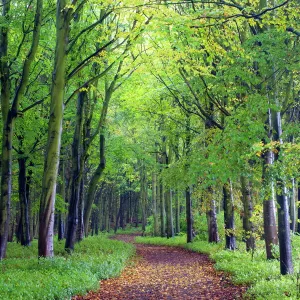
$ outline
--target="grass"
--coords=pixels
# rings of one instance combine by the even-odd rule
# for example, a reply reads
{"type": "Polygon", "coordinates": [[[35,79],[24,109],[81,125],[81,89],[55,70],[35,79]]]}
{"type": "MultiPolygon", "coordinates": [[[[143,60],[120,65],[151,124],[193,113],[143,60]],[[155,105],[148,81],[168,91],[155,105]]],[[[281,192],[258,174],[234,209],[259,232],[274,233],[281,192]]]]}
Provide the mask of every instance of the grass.
{"type": "Polygon", "coordinates": [[[265,257],[265,253],[263,241],[257,241],[257,249],[254,253],[253,258],[251,253],[246,252],[244,243],[238,242],[238,250],[234,251],[224,250],[224,240],[217,244],[212,244],[202,240],[197,240],[187,245],[185,236],[181,236],[169,239],[157,237],[137,237],[135,242],[142,243],[171,246],[180,246],[198,252],[207,254],[210,258],[216,262],[215,268],[229,273],[232,277],[233,282],[237,284],[245,284],[250,286],[244,298],[253,299],[268,299],[272,300],[281,299],[300,299],[299,287],[300,283],[297,279],[300,268],[299,260],[300,246],[300,237],[295,235],[292,237],[293,249],[293,255],[295,270],[295,275],[281,276],[280,273],[279,260],[266,261],[265,257]]]}
{"type": "Polygon", "coordinates": [[[133,246],[122,242],[108,239],[106,235],[98,235],[100,236],[89,237],[76,245],[75,252],[71,255],[66,254],[64,248],[64,242],[55,241],[55,257],[51,259],[37,259],[37,241],[33,242],[32,246],[26,248],[14,243],[9,243],[7,251],[7,258],[0,262],[0,299],[69,299],[73,295],[85,294],[87,291],[99,288],[99,280],[119,275],[129,257],[133,255],[135,251],[133,246]]]}

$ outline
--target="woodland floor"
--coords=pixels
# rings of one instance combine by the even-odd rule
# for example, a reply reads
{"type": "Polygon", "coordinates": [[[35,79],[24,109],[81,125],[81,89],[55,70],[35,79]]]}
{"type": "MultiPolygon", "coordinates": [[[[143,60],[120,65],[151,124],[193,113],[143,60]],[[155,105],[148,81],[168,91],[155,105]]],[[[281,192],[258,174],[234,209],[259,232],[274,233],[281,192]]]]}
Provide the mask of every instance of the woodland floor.
{"type": "MultiPolygon", "coordinates": [[[[150,299],[180,299],[184,300],[189,299],[241,299],[243,294],[247,288],[243,286],[235,286],[225,274],[217,271],[213,268],[213,264],[206,255],[193,252],[180,248],[139,244],[135,244],[137,251],[137,256],[134,260],[122,273],[120,277],[104,280],[100,282],[101,287],[100,291],[92,292],[83,297],[74,297],[75,300],[83,299],[87,300],[94,299],[108,300],[127,299],[143,300],[150,299]]],[[[118,235],[114,238],[127,242],[133,243],[134,239],[134,235],[118,235]]]]}

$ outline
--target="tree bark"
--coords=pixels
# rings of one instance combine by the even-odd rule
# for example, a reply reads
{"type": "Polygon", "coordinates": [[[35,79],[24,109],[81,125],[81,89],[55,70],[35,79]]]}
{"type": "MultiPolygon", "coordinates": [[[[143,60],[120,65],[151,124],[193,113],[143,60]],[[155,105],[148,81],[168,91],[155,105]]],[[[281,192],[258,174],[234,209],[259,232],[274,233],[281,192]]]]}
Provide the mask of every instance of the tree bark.
{"type": "MultiPolygon", "coordinates": [[[[262,180],[264,188],[264,194],[265,192],[263,203],[264,228],[265,242],[267,259],[275,259],[272,250],[273,245],[278,245],[278,241],[276,221],[275,201],[274,186],[272,176],[270,172],[274,161],[274,156],[272,150],[267,150],[262,154],[263,162],[263,167],[262,180]]],[[[268,113],[268,117],[265,128],[267,129],[268,136],[271,140],[272,136],[272,126],[271,111],[269,108],[268,113]]]]}
{"type": "MultiPolygon", "coordinates": [[[[277,202],[279,206],[278,209],[278,236],[279,240],[280,260],[280,270],[282,275],[291,274],[293,273],[292,250],[291,248],[290,229],[289,210],[288,199],[288,192],[283,179],[278,176],[276,177],[277,189],[277,202]]],[[[279,143],[277,150],[274,155],[275,161],[278,161],[279,159],[280,146],[282,145],[282,141],[281,137],[282,133],[281,117],[281,113],[279,112],[272,111],[272,123],[274,126],[274,140],[279,143]]]]}
{"type": "Polygon", "coordinates": [[[147,196],[147,177],[146,170],[144,164],[144,162],[142,162],[140,174],[140,182],[141,186],[140,191],[140,201],[142,216],[142,231],[145,232],[146,228],[147,217],[146,214],[147,196]]]}
{"type": "Polygon", "coordinates": [[[164,190],[163,185],[160,178],[160,184],[159,188],[160,190],[160,215],[161,227],[160,229],[161,237],[165,237],[166,231],[165,218],[166,220],[165,213],[165,205],[164,190]]]}
{"type": "Polygon", "coordinates": [[[84,212],[84,219],[85,235],[88,236],[89,222],[90,217],[94,200],[95,193],[97,188],[97,185],[100,179],[105,168],[105,138],[103,134],[101,134],[100,137],[100,163],[97,168],[92,177],[89,184],[88,189],[86,201],[86,204],[84,212]]]}
{"type": "Polygon", "coordinates": [[[171,238],[174,237],[174,233],[173,218],[172,199],[172,191],[168,188],[166,188],[165,196],[166,206],[167,216],[166,221],[167,229],[166,227],[167,238],[171,238]]]}
{"type": "Polygon", "coordinates": [[[293,233],[295,233],[296,229],[296,193],[295,183],[295,179],[293,177],[292,182],[292,187],[290,193],[290,198],[289,196],[290,201],[289,206],[289,210],[291,223],[290,224],[290,228],[293,233]]]}
{"type": "Polygon", "coordinates": [[[251,220],[251,219],[253,212],[253,205],[252,201],[250,184],[248,179],[244,176],[242,176],[241,179],[242,195],[242,199],[244,211],[243,220],[243,227],[245,236],[246,248],[247,251],[254,250],[255,248],[255,239],[253,235],[254,231],[254,226],[251,220]]]}
{"type": "Polygon", "coordinates": [[[225,235],[226,245],[225,243],[225,248],[229,250],[235,250],[236,248],[235,228],[234,217],[234,207],[232,191],[231,185],[229,180],[229,182],[224,184],[223,188],[224,214],[225,235]]]}
{"type": "Polygon", "coordinates": [[[180,233],[180,195],[178,189],[176,191],[175,197],[176,195],[175,206],[175,233],[178,234],[180,233]]]}
{"type": "MultiPolygon", "coordinates": [[[[85,235],[88,236],[89,221],[91,213],[98,182],[100,179],[105,168],[105,141],[104,130],[109,103],[113,93],[116,82],[118,78],[118,72],[114,79],[109,86],[105,85],[105,97],[102,108],[101,115],[99,122],[100,134],[100,159],[99,164],[92,177],[89,184],[88,189],[85,208],[84,213],[84,217],[85,235]]],[[[120,71],[120,67],[118,71],[120,71]]]]}
{"type": "Polygon", "coordinates": [[[192,202],[191,198],[190,187],[187,187],[185,191],[186,205],[186,213],[187,231],[187,243],[193,242],[192,241],[194,237],[193,234],[193,226],[192,207],[192,202]]]}
{"type": "Polygon", "coordinates": [[[215,242],[215,243],[219,242],[219,238],[217,222],[216,208],[214,196],[214,192],[211,186],[207,189],[208,193],[209,203],[208,202],[209,208],[207,212],[208,230],[208,241],[211,243],[215,242]]]}
{"type": "Polygon", "coordinates": [[[87,91],[79,92],[77,104],[76,122],[72,146],[72,172],[71,195],[70,202],[69,200],[68,219],[67,234],[66,238],[65,249],[70,252],[74,251],[74,247],[76,240],[76,235],[79,219],[79,205],[81,193],[82,169],[81,165],[82,145],[82,133],[83,119],[84,103],[87,96],[87,91]]]}
{"type": "Polygon", "coordinates": [[[157,175],[158,174],[154,173],[152,175],[152,196],[153,214],[154,223],[153,226],[153,232],[154,236],[159,236],[158,218],[157,207],[157,175]]]}
{"type": "Polygon", "coordinates": [[[27,179],[26,172],[26,160],[28,160],[24,157],[20,157],[18,160],[19,166],[19,189],[20,211],[20,216],[19,235],[20,241],[22,246],[29,246],[31,242],[30,233],[29,211],[29,199],[28,197],[26,179],[27,179]]]}
{"type": "Polygon", "coordinates": [[[69,24],[71,19],[73,8],[67,8],[67,0],[58,0],[57,3],[56,28],[56,44],[55,57],[52,86],[51,91],[50,116],[48,127],[48,135],[45,159],[44,170],[42,185],[42,194],[40,203],[39,226],[38,255],[44,257],[51,257],[55,254],[53,252],[54,218],[54,211],[56,191],[56,186],[60,152],[63,114],[64,108],[63,102],[64,96],[66,69],[65,67],[66,59],[67,42],[69,30],[69,24]]]}

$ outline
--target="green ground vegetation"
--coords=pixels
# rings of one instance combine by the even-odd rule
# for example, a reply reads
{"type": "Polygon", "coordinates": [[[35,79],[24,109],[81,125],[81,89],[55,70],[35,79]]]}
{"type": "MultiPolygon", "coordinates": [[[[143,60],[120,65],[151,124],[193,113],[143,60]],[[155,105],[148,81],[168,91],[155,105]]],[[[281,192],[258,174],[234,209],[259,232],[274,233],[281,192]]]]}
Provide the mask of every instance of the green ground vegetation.
{"type": "Polygon", "coordinates": [[[87,291],[99,288],[99,280],[117,276],[125,266],[127,260],[135,253],[134,246],[118,241],[108,239],[108,234],[89,237],[76,245],[76,251],[71,255],[67,254],[64,248],[64,242],[55,241],[55,258],[49,259],[37,259],[37,241],[34,241],[30,247],[23,247],[15,243],[9,243],[8,247],[7,258],[0,263],[1,272],[0,283],[0,299],[48,299],[69,299],[72,295],[85,294],[87,291]]]}

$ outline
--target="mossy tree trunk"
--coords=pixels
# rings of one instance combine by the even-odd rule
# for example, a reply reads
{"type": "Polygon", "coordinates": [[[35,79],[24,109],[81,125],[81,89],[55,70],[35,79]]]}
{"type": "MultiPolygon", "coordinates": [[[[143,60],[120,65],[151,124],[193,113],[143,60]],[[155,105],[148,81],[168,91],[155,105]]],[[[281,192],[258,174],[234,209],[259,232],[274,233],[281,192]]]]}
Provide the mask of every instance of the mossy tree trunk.
{"type": "Polygon", "coordinates": [[[38,255],[44,257],[51,257],[55,254],[53,252],[54,222],[54,213],[56,190],[56,186],[61,144],[62,124],[64,107],[63,103],[64,97],[66,70],[66,55],[68,39],[69,28],[73,10],[72,8],[67,8],[68,1],[64,0],[58,0],[57,3],[56,26],[56,45],[52,86],[51,91],[50,116],[48,126],[48,136],[45,157],[44,170],[42,184],[42,192],[40,204],[39,221],[39,230],[38,255]]]}

